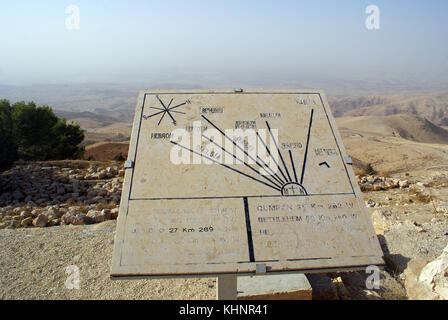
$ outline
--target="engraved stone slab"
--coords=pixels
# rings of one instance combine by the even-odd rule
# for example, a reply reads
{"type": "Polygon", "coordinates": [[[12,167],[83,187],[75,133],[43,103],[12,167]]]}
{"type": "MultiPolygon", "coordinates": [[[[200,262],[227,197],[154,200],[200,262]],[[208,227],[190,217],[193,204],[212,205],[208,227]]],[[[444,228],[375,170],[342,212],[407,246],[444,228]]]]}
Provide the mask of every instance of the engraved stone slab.
{"type": "Polygon", "coordinates": [[[230,273],[255,274],[257,264],[265,264],[267,273],[278,272],[353,269],[373,264],[383,265],[382,253],[360,191],[324,94],[320,91],[280,90],[273,91],[194,90],[190,91],[141,91],[137,104],[128,158],[133,165],[127,166],[117,227],[111,273],[112,277],[181,276],[213,275],[230,273]]]}

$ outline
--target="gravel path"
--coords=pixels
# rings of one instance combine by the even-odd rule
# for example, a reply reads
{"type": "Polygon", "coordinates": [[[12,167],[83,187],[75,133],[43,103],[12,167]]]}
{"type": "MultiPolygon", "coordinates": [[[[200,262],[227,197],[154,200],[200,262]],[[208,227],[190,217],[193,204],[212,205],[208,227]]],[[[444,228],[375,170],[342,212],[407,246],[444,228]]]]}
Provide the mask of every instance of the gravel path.
{"type": "Polygon", "coordinates": [[[0,299],[154,299],[215,299],[215,290],[216,283],[214,278],[208,278],[145,280],[110,280],[109,275],[116,221],[112,220],[100,224],[87,226],[59,226],[48,228],[10,229],[0,230],[0,299]],[[80,273],[80,289],[67,289],[65,283],[70,275],[65,273],[67,267],[73,265],[78,266],[80,273]]]}

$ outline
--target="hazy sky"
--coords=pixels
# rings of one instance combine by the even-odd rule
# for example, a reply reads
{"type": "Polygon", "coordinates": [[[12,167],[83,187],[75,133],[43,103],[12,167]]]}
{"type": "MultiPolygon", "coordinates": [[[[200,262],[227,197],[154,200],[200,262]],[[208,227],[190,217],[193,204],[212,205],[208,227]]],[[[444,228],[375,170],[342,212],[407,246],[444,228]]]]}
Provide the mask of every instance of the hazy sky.
{"type": "Polygon", "coordinates": [[[202,84],[208,79],[221,80],[244,79],[254,81],[267,78],[280,79],[318,79],[371,80],[448,79],[448,1],[360,0],[292,1],[256,1],[252,0],[200,1],[87,0],[83,1],[39,0],[1,0],[0,5],[0,84],[93,82],[170,81],[197,81],[202,84]],[[380,30],[369,30],[365,27],[366,7],[372,4],[380,8],[380,30]],[[66,29],[66,7],[76,5],[80,11],[80,30],[66,29]]]}

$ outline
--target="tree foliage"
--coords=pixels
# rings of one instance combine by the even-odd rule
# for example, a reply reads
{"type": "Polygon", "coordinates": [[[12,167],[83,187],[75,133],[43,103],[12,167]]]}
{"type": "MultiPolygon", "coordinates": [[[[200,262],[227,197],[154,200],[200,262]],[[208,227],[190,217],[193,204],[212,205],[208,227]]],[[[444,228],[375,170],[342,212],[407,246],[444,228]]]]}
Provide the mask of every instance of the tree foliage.
{"type": "Polygon", "coordinates": [[[18,146],[19,158],[26,160],[56,160],[74,158],[78,158],[82,153],[84,149],[78,145],[84,140],[84,134],[78,125],[72,123],[68,125],[65,119],[59,119],[53,112],[49,106],[45,106],[37,107],[34,102],[27,103],[23,102],[18,102],[12,106],[12,113],[13,135],[18,146]]]}
{"type": "Polygon", "coordinates": [[[377,172],[373,167],[371,163],[369,163],[366,167],[366,173],[369,175],[373,175],[377,174],[377,172]]]}
{"type": "Polygon", "coordinates": [[[79,158],[85,149],[78,145],[84,140],[84,134],[79,125],[68,123],[65,119],[61,119],[57,117],[49,106],[43,106],[37,107],[34,102],[17,102],[11,106],[9,101],[5,100],[0,100],[0,145],[2,157],[0,161],[0,170],[5,170],[11,165],[13,161],[18,159],[29,160],[57,160],[79,158]]]}
{"type": "Polygon", "coordinates": [[[11,115],[11,106],[9,100],[0,100],[0,164],[0,172],[8,169],[13,163],[17,158],[17,146],[15,142],[13,137],[11,115]]]}

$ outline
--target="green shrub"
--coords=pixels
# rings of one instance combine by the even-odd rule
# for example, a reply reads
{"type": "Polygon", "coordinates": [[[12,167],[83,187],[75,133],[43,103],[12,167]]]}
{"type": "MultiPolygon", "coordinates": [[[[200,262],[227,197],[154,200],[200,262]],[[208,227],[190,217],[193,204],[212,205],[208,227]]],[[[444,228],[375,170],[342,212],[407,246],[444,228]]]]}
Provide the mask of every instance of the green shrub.
{"type": "Polygon", "coordinates": [[[370,163],[366,166],[366,170],[365,168],[367,174],[369,175],[373,175],[377,174],[377,172],[370,163]]]}
{"type": "Polygon", "coordinates": [[[17,151],[17,146],[14,140],[12,131],[11,110],[11,106],[9,100],[0,100],[0,164],[0,173],[10,168],[15,160],[17,160],[18,156],[17,151]]]}
{"type": "Polygon", "coordinates": [[[18,148],[18,154],[20,159],[27,160],[53,160],[72,159],[79,158],[85,150],[79,144],[84,140],[84,134],[78,125],[72,123],[68,125],[65,119],[59,119],[53,112],[49,106],[43,106],[37,107],[34,102],[27,103],[23,102],[17,102],[12,107],[11,115],[13,136],[18,148]]]}

